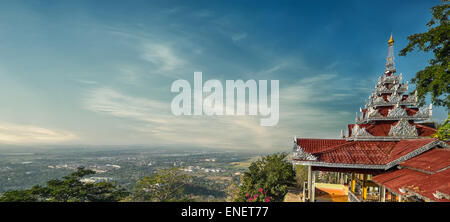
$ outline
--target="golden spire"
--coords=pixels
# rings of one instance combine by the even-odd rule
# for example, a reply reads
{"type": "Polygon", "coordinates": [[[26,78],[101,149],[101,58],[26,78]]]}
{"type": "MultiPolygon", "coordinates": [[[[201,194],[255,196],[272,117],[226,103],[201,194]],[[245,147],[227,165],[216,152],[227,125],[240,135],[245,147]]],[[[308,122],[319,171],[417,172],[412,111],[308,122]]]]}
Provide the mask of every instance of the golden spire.
{"type": "Polygon", "coordinates": [[[392,33],[391,34],[390,39],[388,41],[389,46],[392,46],[394,43],[394,41],[392,33]]]}
{"type": "Polygon", "coordinates": [[[389,46],[388,49],[388,54],[386,60],[386,71],[384,71],[388,73],[391,72],[395,72],[394,63],[394,41],[392,33],[391,34],[390,39],[388,41],[389,46]]]}

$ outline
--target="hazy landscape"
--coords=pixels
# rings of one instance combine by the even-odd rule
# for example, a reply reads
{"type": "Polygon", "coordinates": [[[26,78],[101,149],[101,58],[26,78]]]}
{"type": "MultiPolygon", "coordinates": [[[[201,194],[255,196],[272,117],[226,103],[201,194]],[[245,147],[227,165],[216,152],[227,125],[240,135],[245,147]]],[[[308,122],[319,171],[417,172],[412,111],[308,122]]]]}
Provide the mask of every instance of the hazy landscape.
{"type": "Polygon", "coordinates": [[[75,171],[79,167],[83,166],[97,173],[84,179],[87,182],[112,181],[127,189],[131,189],[137,181],[145,176],[149,176],[160,169],[174,167],[180,167],[183,172],[192,176],[194,181],[187,191],[193,195],[194,199],[206,201],[223,201],[226,197],[226,189],[232,180],[239,182],[240,174],[246,170],[251,160],[255,159],[258,155],[257,153],[207,150],[154,148],[133,146],[115,147],[54,147],[36,148],[16,147],[12,148],[4,147],[0,148],[0,193],[10,190],[27,189],[37,184],[44,185],[48,180],[56,179],[75,171]]]}

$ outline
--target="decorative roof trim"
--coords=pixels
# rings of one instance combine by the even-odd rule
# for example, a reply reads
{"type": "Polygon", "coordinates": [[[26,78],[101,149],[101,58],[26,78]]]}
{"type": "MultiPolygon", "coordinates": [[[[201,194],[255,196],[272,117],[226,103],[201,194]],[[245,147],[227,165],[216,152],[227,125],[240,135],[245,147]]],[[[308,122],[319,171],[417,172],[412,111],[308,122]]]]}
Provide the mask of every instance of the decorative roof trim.
{"type": "Polygon", "coordinates": [[[389,89],[384,85],[377,85],[375,91],[373,92],[377,94],[378,95],[380,95],[385,93],[404,92],[408,92],[408,81],[405,81],[407,82],[403,84],[397,83],[389,89]]]}
{"type": "Polygon", "coordinates": [[[413,190],[406,187],[403,188],[409,193],[413,195],[429,202],[436,202],[436,201],[430,198],[424,196],[414,191],[413,190]]]}
{"type": "Polygon", "coordinates": [[[336,163],[320,162],[312,161],[298,160],[294,159],[294,164],[299,165],[319,166],[320,167],[339,168],[348,168],[367,169],[377,169],[384,170],[385,166],[386,165],[377,165],[357,164],[352,164],[336,163]]]}
{"type": "Polygon", "coordinates": [[[374,137],[374,136],[365,130],[367,129],[363,127],[359,127],[359,125],[355,123],[351,131],[351,137],[357,138],[361,137],[368,138],[374,137]]]}
{"type": "Polygon", "coordinates": [[[406,110],[399,106],[398,102],[396,102],[396,104],[392,110],[391,108],[388,112],[387,118],[388,117],[398,117],[402,118],[404,117],[408,117],[408,115],[406,111],[406,110]]]}
{"type": "Polygon", "coordinates": [[[404,137],[386,136],[376,136],[372,137],[347,137],[346,140],[349,141],[398,141],[408,139],[426,139],[431,137],[415,137],[417,136],[411,137],[404,137]]]}
{"type": "Polygon", "coordinates": [[[422,117],[412,116],[409,116],[405,117],[370,117],[362,119],[358,119],[360,120],[356,123],[362,124],[363,123],[367,123],[371,121],[387,121],[400,120],[403,118],[407,120],[411,120],[420,121],[431,119],[428,117],[422,117]]]}
{"type": "Polygon", "coordinates": [[[427,107],[423,107],[419,108],[419,111],[414,115],[412,116],[415,117],[423,118],[425,117],[430,118],[432,114],[432,104],[431,104],[427,107]]]}
{"type": "Polygon", "coordinates": [[[388,98],[389,103],[397,103],[401,101],[402,101],[403,96],[399,94],[396,92],[392,93],[391,95],[387,96],[387,100],[388,98]]]}
{"type": "Polygon", "coordinates": [[[305,149],[300,146],[295,142],[293,149],[293,158],[309,160],[313,160],[313,161],[317,160],[317,157],[305,151],[305,149]]]}
{"type": "Polygon", "coordinates": [[[384,75],[380,76],[378,80],[378,84],[383,85],[386,83],[398,83],[402,82],[402,74],[401,72],[398,76],[392,75],[393,76],[388,76],[384,75]]]}
{"type": "Polygon", "coordinates": [[[417,137],[418,135],[418,133],[415,125],[411,125],[406,119],[402,118],[396,125],[392,125],[388,134],[389,136],[400,137],[417,137]]]}
{"type": "Polygon", "coordinates": [[[433,193],[433,196],[438,199],[450,199],[450,195],[446,193],[441,192],[437,190],[435,191],[437,192],[433,193]]]}
{"type": "Polygon", "coordinates": [[[347,168],[368,169],[372,169],[387,170],[400,163],[416,156],[434,147],[439,145],[445,148],[450,148],[450,145],[442,141],[438,140],[435,140],[399,158],[388,163],[383,165],[357,164],[335,163],[324,162],[314,161],[300,160],[292,159],[293,163],[297,165],[306,165],[323,167],[338,168],[347,168]]]}

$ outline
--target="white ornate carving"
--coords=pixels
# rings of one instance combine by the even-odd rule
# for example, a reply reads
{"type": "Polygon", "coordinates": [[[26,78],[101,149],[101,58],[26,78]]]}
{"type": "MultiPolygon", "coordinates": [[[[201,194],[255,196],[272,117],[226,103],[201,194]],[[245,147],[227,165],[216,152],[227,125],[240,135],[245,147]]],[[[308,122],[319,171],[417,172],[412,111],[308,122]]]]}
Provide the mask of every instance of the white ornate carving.
{"type": "Polygon", "coordinates": [[[373,104],[376,105],[386,105],[387,103],[384,99],[384,98],[380,96],[381,97],[375,97],[377,98],[373,100],[373,104]]]}
{"type": "Polygon", "coordinates": [[[411,103],[415,104],[416,103],[416,99],[414,95],[408,95],[407,98],[402,102],[405,103],[411,103]]]}
{"type": "Polygon", "coordinates": [[[408,82],[405,83],[407,84],[401,84],[398,82],[393,85],[393,86],[388,89],[385,85],[379,85],[381,84],[376,85],[375,90],[376,94],[379,95],[383,93],[406,92],[408,91],[408,82]]]}
{"type": "Polygon", "coordinates": [[[408,117],[406,110],[402,108],[397,104],[398,105],[395,105],[393,109],[389,110],[389,111],[387,116],[390,117],[397,117],[395,118],[404,117],[408,117]]]}
{"type": "Polygon", "coordinates": [[[408,84],[409,84],[407,80],[406,83],[402,84],[400,88],[399,87],[399,91],[403,91],[407,92],[408,90],[408,84]]]}
{"type": "Polygon", "coordinates": [[[399,103],[402,99],[402,95],[398,94],[399,93],[395,92],[393,93],[387,97],[387,98],[390,104],[391,103],[399,103]]]}
{"type": "Polygon", "coordinates": [[[293,159],[306,160],[318,160],[316,159],[318,158],[311,154],[306,152],[302,147],[295,143],[294,145],[293,152],[293,159]]]}
{"type": "Polygon", "coordinates": [[[399,137],[417,137],[418,135],[417,130],[415,126],[410,124],[406,119],[401,119],[396,125],[392,125],[388,135],[390,136],[399,137]]]}
{"type": "Polygon", "coordinates": [[[401,74],[398,76],[393,75],[389,76],[383,75],[379,77],[378,82],[378,84],[393,83],[400,83],[402,80],[402,74],[401,74]]]}
{"type": "Polygon", "coordinates": [[[352,129],[352,137],[373,137],[373,135],[372,135],[365,130],[367,129],[359,127],[359,125],[357,124],[355,124],[352,129]]]}
{"type": "Polygon", "coordinates": [[[418,112],[414,115],[414,117],[421,118],[430,118],[432,114],[432,104],[430,104],[429,107],[421,107],[418,112]]]}
{"type": "Polygon", "coordinates": [[[414,93],[415,102],[417,105],[418,101],[417,90],[415,90],[414,93]]]}
{"type": "Polygon", "coordinates": [[[377,91],[378,93],[381,92],[389,91],[389,89],[387,89],[385,85],[377,85],[377,91]]]}
{"type": "Polygon", "coordinates": [[[358,112],[354,113],[356,114],[355,118],[355,122],[359,122],[363,120],[363,116],[362,118],[359,114],[358,116],[358,112]]]}
{"type": "Polygon", "coordinates": [[[383,117],[379,112],[378,110],[373,108],[374,107],[369,107],[367,110],[366,118],[367,116],[367,118],[376,117],[383,117]]]}

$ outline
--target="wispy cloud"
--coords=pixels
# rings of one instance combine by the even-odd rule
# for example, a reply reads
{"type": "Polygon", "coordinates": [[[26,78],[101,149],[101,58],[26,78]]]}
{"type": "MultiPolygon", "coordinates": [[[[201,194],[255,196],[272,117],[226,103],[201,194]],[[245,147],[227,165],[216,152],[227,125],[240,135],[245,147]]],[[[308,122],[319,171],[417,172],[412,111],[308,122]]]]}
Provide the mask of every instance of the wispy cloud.
{"type": "Polygon", "coordinates": [[[162,73],[182,68],[186,63],[186,62],[174,53],[172,48],[167,45],[150,43],[144,43],[142,50],[141,58],[148,62],[152,63],[155,67],[157,72],[162,73]]]}
{"type": "Polygon", "coordinates": [[[197,11],[193,14],[196,16],[200,18],[206,18],[211,17],[215,14],[213,12],[209,10],[204,9],[202,10],[197,11]]]}
{"type": "Polygon", "coordinates": [[[239,41],[246,38],[247,37],[247,33],[235,33],[231,35],[232,40],[235,42],[239,41]]]}
{"type": "Polygon", "coordinates": [[[216,148],[247,149],[258,147],[258,149],[269,149],[273,147],[279,139],[275,136],[273,141],[270,139],[272,134],[270,129],[267,129],[259,125],[259,118],[248,116],[173,116],[170,110],[170,103],[162,102],[145,98],[130,96],[109,87],[103,87],[89,91],[85,100],[85,108],[91,111],[119,118],[125,118],[134,120],[140,122],[139,124],[131,124],[127,126],[128,132],[136,137],[141,137],[143,143],[148,142],[155,144],[192,146],[216,148]]]}
{"type": "Polygon", "coordinates": [[[339,135],[339,129],[345,129],[348,122],[352,116],[350,112],[344,109],[336,107],[336,105],[345,102],[354,101],[360,95],[353,93],[355,92],[352,86],[353,82],[350,80],[344,80],[340,79],[338,74],[334,73],[325,73],[302,78],[285,87],[280,90],[281,118],[280,123],[286,125],[284,126],[292,131],[295,135],[300,137],[327,138],[337,138],[339,135]]]}
{"type": "Polygon", "coordinates": [[[107,87],[97,88],[90,91],[85,101],[86,107],[87,109],[95,112],[104,113],[118,117],[127,118],[131,118],[152,123],[156,123],[167,122],[160,113],[164,113],[168,111],[169,106],[166,104],[152,100],[143,98],[137,98],[121,94],[120,92],[107,87]]]}
{"type": "Polygon", "coordinates": [[[48,144],[58,143],[70,141],[77,139],[76,135],[70,132],[45,128],[29,125],[23,125],[7,123],[0,123],[0,143],[13,144],[33,144],[37,143],[48,144]]]}
{"type": "Polygon", "coordinates": [[[134,85],[138,85],[141,77],[139,73],[132,68],[134,67],[124,67],[120,68],[120,70],[121,73],[118,78],[119,80],[120,81],[129,84],[134,85]]]}
{"type": "Polygon", "coordinates": [[[94,85],[99,84],[95,81],[89,80],[80,79],[76,79],[78,80],[74,80],[76,81],[83,84],[90,85],[94,85]]]}

